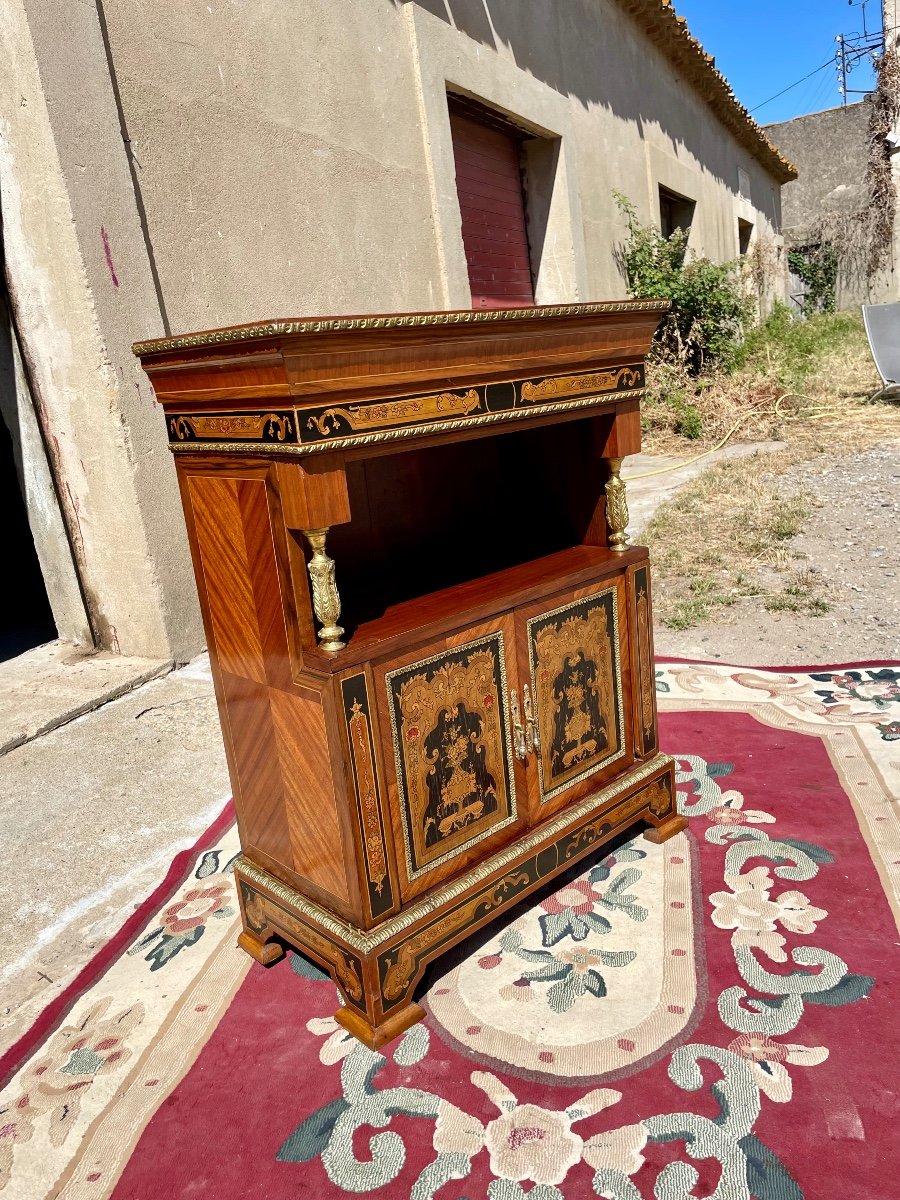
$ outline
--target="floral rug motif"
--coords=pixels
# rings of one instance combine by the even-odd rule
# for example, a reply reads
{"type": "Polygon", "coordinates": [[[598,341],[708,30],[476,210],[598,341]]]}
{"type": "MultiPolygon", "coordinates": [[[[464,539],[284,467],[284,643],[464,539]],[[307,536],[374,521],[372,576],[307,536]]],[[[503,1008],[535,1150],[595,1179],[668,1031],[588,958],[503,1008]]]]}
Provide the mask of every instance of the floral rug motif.
{"type": "Polygon", "coordinates": [[[238,847],[233,826],[195,857],[189,878],[148,909],[143,929],[92,985],[74,991],[54,1028],[22,1041],[17,1069],[0,1091],[0,1200],[81,1197],[147,1200],[158,1197],[372,1197],[376,1200],[569,1200],[596,1195],[622,1200],[842,1200],[846,1195],[889,1200],[900,1172],[898,1118],[900,841],[896,794],[900,780],[900,670],[887,664],[793,672],[674,662],[657,670],[663,748],[676,757],[680,810],[692,819],[690,831],[657,848],[636,836],[606,848],[433,970],[424,999],[428,1019],[376,1053],[355,1042],[335,1021],[336,989],[298,954],[265,971],[236,950],[232,866],[238,847]]]}

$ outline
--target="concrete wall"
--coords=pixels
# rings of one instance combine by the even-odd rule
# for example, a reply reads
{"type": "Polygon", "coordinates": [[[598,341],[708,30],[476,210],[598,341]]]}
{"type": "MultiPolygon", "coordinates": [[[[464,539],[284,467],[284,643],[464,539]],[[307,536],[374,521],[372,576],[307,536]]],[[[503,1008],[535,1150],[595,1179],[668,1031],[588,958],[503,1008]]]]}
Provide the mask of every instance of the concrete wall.
{"type": "Polygon", "coordinates": [[[539,272],[539,299],[595,299],[625,294],[611,249],[625,231],[610,194],[615,187],[631,196],[646,219],[658,217],[657,187],[661,183],[698,201],[692,246],[718,259],[736,256],[738,215],[770,234],[780,223],[778,187],[756,159],[739,145],[614,0],[483,0],[401,4],[386,0],[311,0],[287,9],[280,0],[176,6],[145,0],[105,0],[110,46],[169,323],[175,331],[279,315],[468,306],[445,93],[448,86],[474,95],[561,139],[557,161],[537,171],[538,185],[553,194],[539,272]],[[741,167],[750,179],[750,198],[737,195],[741,167]]]}
{"type": "MultiPolygon", "coordinates": [[[[799,179],[785,185],[782,192],[784,237],[789,245],[801,247],[809,243],[811,230],[819,220],[831,214],[852,214],[864,206],[868,195],[866,182],[870,104],[868,100],[799,117],[787,122],[768,126],[766,132],[799,168],[799,179]]],[[[882,271],[868,283],[841,273],[838,282],[838,306],[849,309],[863,303],[893,302],[900,299],[900,273],[890,268],[882,271]]],[[[895,236],[895,262],[897,257],[895,236]]]]}
{"type": "Polygon", "coordinates": [[[784,185],[782,192],[783,228],[785,236],[794,241],[802,240],[808,227],[826,209],[855,211],[866,199],[867,140],[870,106],[867,100],[767,126],[766,131],[779,147],[799,168],[799,179],[784,185]]]}
{"type": "Polygon", "coordinates": [[[129,350],[135,326],[162,332],[106,61],[98,12],[90,5],[59,6],[48,0],[7,0],[0,28],[0,192],[3,243],[10,303],[45,446],[49,451],[69,547],[80,581],[93,639],[98,646],[133,655],[180,659],[196,651],[202,632],[177,507],[178,501],[160,414],[129,350]]]}
{"type": "Polygon", "coordinates": [[[738,217],[753,224],[757,235],[775,239],[780,225],[780,187],[762,164],[740,145],[615,0],[306,0],[298,6],[275,0],[174,5],[160,0],[95,0],[95,4],[61,5],[52,0],[6,0],[13,26],[0,37],[0,86],[7,123],[0,138],[5,230],[24,341],[33,348],[45,425],[63,449],[54,467],[74,496],[70,525],[90,528],[75,562],[89,582],[99,640],[136,652],[185,657],[202,639],[163,423],[128,348],[133,339],[276,316],[469,307],[446,97],[448,87],[508,112],[537,135],[525,151],[538,302],[610,299],[626,294],[614,252],[626,234],[611,191],[628,194],[644,220],[657,220],[659,185],[697,201],[690,245],[720,261],[738,254],[738,217]]]}

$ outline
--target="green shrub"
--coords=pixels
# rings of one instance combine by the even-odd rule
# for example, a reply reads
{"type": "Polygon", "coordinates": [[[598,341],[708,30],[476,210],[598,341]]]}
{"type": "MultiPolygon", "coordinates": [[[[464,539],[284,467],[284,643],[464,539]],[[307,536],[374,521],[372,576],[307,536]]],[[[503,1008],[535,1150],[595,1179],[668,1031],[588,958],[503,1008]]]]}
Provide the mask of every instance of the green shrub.
{"type": "Polygon", "coordinates": [[[714,363],[729,368],[734,362],[755,309],[737,263],[717,264],[706,258],[689,258],[687,254],[688,231],[677,230],[667,239],[653,226],[645,225],[638,220],[634,206],[625,196],[615,193],[615,199],[627,222],[628,240],[620,254],[620,264],[633,298],[668,298],[673,306],[657,332],[656,343],[662,356],[683,363],[695,374],[714,363]]]}
{"type": "Polygon", "coordinates": [[[836,295],[838,268],[838,260],[835,251],[826,245],[806,250],[793,249],[788,252],[788,263],[791,271],[805,283],[807,288],[803,303],[803,316],[809,317],[817,313],[834,313],[836,308],[836,295]]]}

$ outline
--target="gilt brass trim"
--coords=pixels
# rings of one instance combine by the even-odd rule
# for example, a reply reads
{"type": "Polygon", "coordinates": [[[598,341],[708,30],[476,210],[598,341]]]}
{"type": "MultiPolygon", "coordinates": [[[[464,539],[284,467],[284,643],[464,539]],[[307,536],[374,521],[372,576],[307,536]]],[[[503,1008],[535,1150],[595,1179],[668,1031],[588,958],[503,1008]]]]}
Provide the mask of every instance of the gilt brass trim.
{"type": "Polygon", "coordinates": [[[243,857],[238,860],[234,869],[237,875],[263,889],[360,953],[370,954],[431,913],[437,911],[470,889],[519,860],[522,856],[582,821],[618,795],[623,795],[674,763],[670,755],[658,754],[623,778],[567,809],[533,832],[524,836],[460,876],[369,931],[350,925],[243,857]]]}
{"type": "Polygon", "coordinates": [[[613,457],[607,460],[610,474],[605,486],[606,502],[606,516],[609,533],[609,545],[611,550],[622,552],[628,549],[627,529],[629,522],[626,485],[620,474],[622,458],[613,457]]]}
{"type": "Polygon", "coordinates": [[[322,649],[335,654],[346,646],[341,639],[344,629],[337,624],[341,614],[341,602],[335,579],[335,562],[325,551],[328,528],[303,530],[304,534],[313,552],[307,567],[312,587],[313,608],[321,627],[317,632],[322,649]]]}
{"type": "Polygon", "coordinates": [[[613,301],[584,304],[501,310],[484,310],[359,317],[283,320],[136,342],[131,349],[136,356],[168,351],[218,345],[272,337],[324,333],[448,326],[515,321],[530,321],[569,316],[588,316],[609,313],[667,312],[670,306],[668,300],[642,300],[638,301],[613,301]]]}
{"type": "Polygon", "coordinates": [[[170,443],[169,448],[173,453],[204,454],[278,455],[288,457],[302,456],[427,436],[471,428],[608,405],[643,397],[646,389],[642,388],[637,390],[587,398],[488,413],[474,417],[432,423],[301,444],[289,444],[199,441],[170,443]]]}

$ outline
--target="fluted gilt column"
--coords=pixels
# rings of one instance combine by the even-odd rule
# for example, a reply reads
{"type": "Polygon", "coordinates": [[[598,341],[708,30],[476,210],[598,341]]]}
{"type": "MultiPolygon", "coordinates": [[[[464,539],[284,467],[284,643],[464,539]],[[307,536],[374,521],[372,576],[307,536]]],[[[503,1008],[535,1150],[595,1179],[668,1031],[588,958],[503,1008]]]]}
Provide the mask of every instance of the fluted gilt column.
{"type": "Polygon", "coordinates": [[[328,532],[326,528],[303,530],[313,552],[308,568],[312,586],[312,598],[315,615],[322,627],[318,630],[318,637],[323,649],[330,652],[336,652],[344,648],[345,643],[340,639],[345,630],[337,624],[341,613],[341,602],[335,579],[335,563],[325,552],[326,537],[328,532]]]}
{"type": "Polygon", "coordinates": [[[622,552],[628,548],[628,544],[626,532],[629,520],[625,481],[621,480],[620,471],[622,459],[617,456],[606,460],[609,471],[609,478],[605,485],[606,501],[606,516],[609,533],[609,545],[612,550],[622,552]]]}

